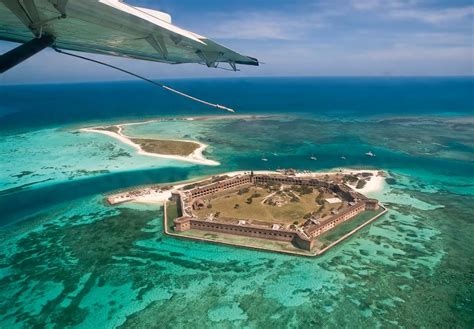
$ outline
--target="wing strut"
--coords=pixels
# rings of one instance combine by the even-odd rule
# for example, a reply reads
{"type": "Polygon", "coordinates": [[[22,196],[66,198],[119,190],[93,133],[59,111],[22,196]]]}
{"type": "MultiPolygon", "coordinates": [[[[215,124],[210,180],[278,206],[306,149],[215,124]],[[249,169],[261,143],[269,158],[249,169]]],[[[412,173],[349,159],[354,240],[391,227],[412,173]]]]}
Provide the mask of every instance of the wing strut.
{"type": "Polygon", "coordinates": [[[109,64],[96,60],[82,56],[64,51],[59,49],[55,46],[51,47],[59,53],[78,58],[99,64],[109,67],[143,80],[152,84],[179,95],[194,101],[217,109],[224,110],[230,112],[235,112],[234,110],[225,106],[218,104],[205,101],[182,92],[163,84],[149,79],[136,74],[113,65],[109,64]]]}
{"type": "Polygon", "coordinates": [[[0,56],[0,74],[5,72],[20,63],[44,49],[52,45],[55,41],[54,37],[49,35],[45,35],[40,38],[36,38],[29,41],[19,46],[0,56]]]}

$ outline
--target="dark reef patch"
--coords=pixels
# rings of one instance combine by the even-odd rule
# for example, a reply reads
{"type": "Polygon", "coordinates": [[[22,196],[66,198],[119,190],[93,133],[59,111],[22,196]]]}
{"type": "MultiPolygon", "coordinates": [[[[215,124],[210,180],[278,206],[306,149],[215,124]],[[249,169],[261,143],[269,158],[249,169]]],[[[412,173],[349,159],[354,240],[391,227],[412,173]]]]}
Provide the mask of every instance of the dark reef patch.
{"type": "Polygon", "coordinates": [[[18,178],[22,178],[22,177],[30,175],[34,173],[33,171],[22,171],[21,173],[14,175],[9,175],[12,177],[18,178]]]}
{"type": "MultiPolygon", "coordinates": [[[[93,222],[86,224],[73,224],[80,219],[75,215],[65,227],[49,223],[44,229],[32,232],[21,239],[17,242],[18,251],[9,257],[4,255],[0,256],[2,267],[11,267],[11,274],[0,279],[0,290],[5,289],[13,282],[22,282],[22,278],[27,277],[29,282],[47,282],[62,283],[64,287],[63,291],[55,298],[42,307],[41,313],[36,316],[31,316],[19,306],[15,314],[16,318],[21,318],[32,327],[43,327],[49,319],[53,319],[56,324],[62,327],[78,324],[84,320],[88,313],[87,309],[79,307],[80,302],[93,286],[107,283],[115,285],[123,284],[132,281],[137,288],[151,283],[147,276],[137,273],[137,268],[133,262],[128,263],[127,257],[138,257],[141,252],[136,249],[135,243],[143,239],[153,238],[154,234],[143,229],[152,228],[150,222],[161,214],[154,211],[141,211],[124,208],[117,215],[98,216],[93,222]],[[67,297],[77,289],[80,279],[90,272],[90,276],[76,297],[67,297]],[[62,309],[59,305],[66,299],[70,299],[70,305],[62,309]],[[121,270],[125,264],[135,271],[125,271],[121,270]]],[[[0,313],[5,313],[10,309],[12,300],[6,298],[0,304],[0,313]]],[[[38,291],[39,296],[47,292],[38,291]]]]}

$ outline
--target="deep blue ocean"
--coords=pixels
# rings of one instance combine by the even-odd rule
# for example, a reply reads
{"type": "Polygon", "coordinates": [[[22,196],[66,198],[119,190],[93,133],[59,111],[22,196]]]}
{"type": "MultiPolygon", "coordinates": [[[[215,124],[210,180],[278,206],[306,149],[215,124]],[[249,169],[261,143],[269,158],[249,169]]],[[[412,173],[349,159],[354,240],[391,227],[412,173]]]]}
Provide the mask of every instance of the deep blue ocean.
{"type": "MultiPolygon", "coordinates": [[[[407,115],[472,115],[474,111],[473,97],[474,91],[474,79],[469,77],[451,78],[399,78],[395,77],[379,78],[362,77],[332,78],[280,78],[264,78],[175,80],[165,81],[171,86],[193,95],[212,102],[223,104],[236,109],[238,114],[300,114],[314,116],[327,116],[337,118],[363,118],[368,116],[407,115]]],[[[8,86],[0,86],[0,128],[2,132],[14,129],[35,129],[42,127],[97,121],[163,116],[204,115],[213,115],[220,114],[213,109],[193,102],[141,81],[127,82],[40,85],[8,86]]]]}
{"type": "Polygon", "coordinates": [[[138,81],[129,82],[0,86],[0,289],[0,327],[154,328],[181,327],[257,328],[320,327],[381,327],[474,328],[474,213],[474,78],[400,78],[396,77],[272,78],[170,80],[166,83],[189,94],[236,109],[238,115],[255,115],[260,117],[233,117],[138,81]],[[321,258],[309,259],[179,240],[162,235],[161,206],[128,204],[112,208],[103,202],[105,194],[142,185],[174,182],[235,170],[272,170],[280,168],[294,168],[304,170],[330,170],[335,168],[380,169],[389,175],[382,190],[372,193],[390,209],[388,214],[321,258]],[[144,121],[157,118],[166,120],[125,128],[129,136],[198,140],[209,145],[204,155],[222,165],[213,167],[147,157],[107,136],[80,132],[79,127],[144,121]],[[309,160],[310,155],[317,155],[318,161],[309,160]],[[377,157],[365,156],[371,150],[377,157]],[[188,117],[207,119],[183,120],[188,117]]]}

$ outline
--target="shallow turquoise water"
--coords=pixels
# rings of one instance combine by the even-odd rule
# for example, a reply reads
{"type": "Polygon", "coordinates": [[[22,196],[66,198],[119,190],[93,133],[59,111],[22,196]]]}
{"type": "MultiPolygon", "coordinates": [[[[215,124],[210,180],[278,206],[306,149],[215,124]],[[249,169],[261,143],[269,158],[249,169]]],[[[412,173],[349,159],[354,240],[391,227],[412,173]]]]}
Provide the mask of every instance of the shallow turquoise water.
{"type": "Polygon", "coordinates": [[[133,169],[156,168],[169,166],[178,167],[186,167],[186,163],[172,161],[165,159],[154,158],[138,155],[132,147],[116,142],[113,138],[92,133],[80,132],[75,129],[59,129],[44,129],[25,133],[6,136],[0,140],[0,156],[3,160],[0,165],[0,190],[5,190],[28,184],[40,184],[71,180],[103,174],[133,169]]]}
{"type": "Polygon", "coordinates": [[[472,328],[474,324],[474,249],[474,226],[472,212],[474,185],[473,120],[466,113],[461,116],[385,117],[334,118],[309,115],[275,117],[259,120],[221,120],[164,122],[126,128],[129,135],[196,139],[211,145],[206,156],[222,163],[221,167],[205,167],[141,157],[120,143],[101,135],[75,133],[77,128],[88,123],[9,132],[0,141],[0,153],[10,160],[1,162],[0,212],[3,226],[0,230],[0,326],[6,328],[29,327],[127,328],[174,327],[253,327],[257,328],[318,327],[383,327],[472,328]],[[274,169],[279,167],[318,170],[339,167],[384,168],[391,176],[383,190],[372,194],[391,208],[388,214],[320,258],[308,259],[175,239],[162,235],[160,206],[128,205],[109,207],[103,203],[103,195],[109,191],[136,185],[182,180],[229,170],[274,169]],[[378,155],[372,159],[363,154],[370,150],[378,155]],[[318,157],[318,161],[309,161],[311,153],[318,157]]]}

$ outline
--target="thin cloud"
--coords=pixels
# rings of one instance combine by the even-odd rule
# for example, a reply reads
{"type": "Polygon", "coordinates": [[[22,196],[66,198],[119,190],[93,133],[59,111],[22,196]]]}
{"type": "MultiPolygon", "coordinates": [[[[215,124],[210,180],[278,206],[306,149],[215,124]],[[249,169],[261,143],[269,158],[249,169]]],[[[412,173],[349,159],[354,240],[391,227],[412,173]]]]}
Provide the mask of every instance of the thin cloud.
{"type": "Polygon", "coordinates": [[[387,49],[372,50],[369,52],[360,53],[353,56],[356,58],[364,58],[371,61],[415,61],[413,60],[428,61],[432,60],[441,61],[458,61],[469,60],[472,56],[472,48],[470,47],[423,47],[416,46],[409,44],[399,44],[387,49]]]}
{"type": "Polygon", "coordinates": [[[425,23],[436,24],[462,20],[474,15],[474,6],[454,7],[448,7],[440,9],[432,9],[422,7],[420,1],[415,0],[409,1],[404,1],[394,0],[390,1],[374,0],[351,0],[352,8],[359,11],[371,11],[377,15],[397,19],[421,21],[425,23]]]}
{"type": "Polygon", "coordinates": [[[302,38],[315,29],[323,27],[324,23],[322,19],[313,14],[303,15],[289,15],[278,12],[267,12],[263,11],[250,13],[246,12],[237,13],[231,16],[225,16],[219,15],[205,19],[209,22],[217,22],[217,24],[199,27],[202,30],[209,30],[205,33],[214,38],[223,39],[230,39],[253,40],[263,39],[282,40],[293,40],[302,38]]]}
{"type": "Polygon", "coordinates": [[[389,15],[394,18],[403,19],[412,19],[428,23],[435,24],[466,19],[474,15],[474,6],[468,6],[469,7],[439,9],[435,10],[407,9],[395,10],[391,11],[389,15]]]}
{"type": "Polygon", "coordinates": [[[403,8],[410,7],[414,6],[420,2],[417,0],[360,0],[351,0],[350,3],[354,9],[363,11],[368,10],[394,8],[403,8]]]}

